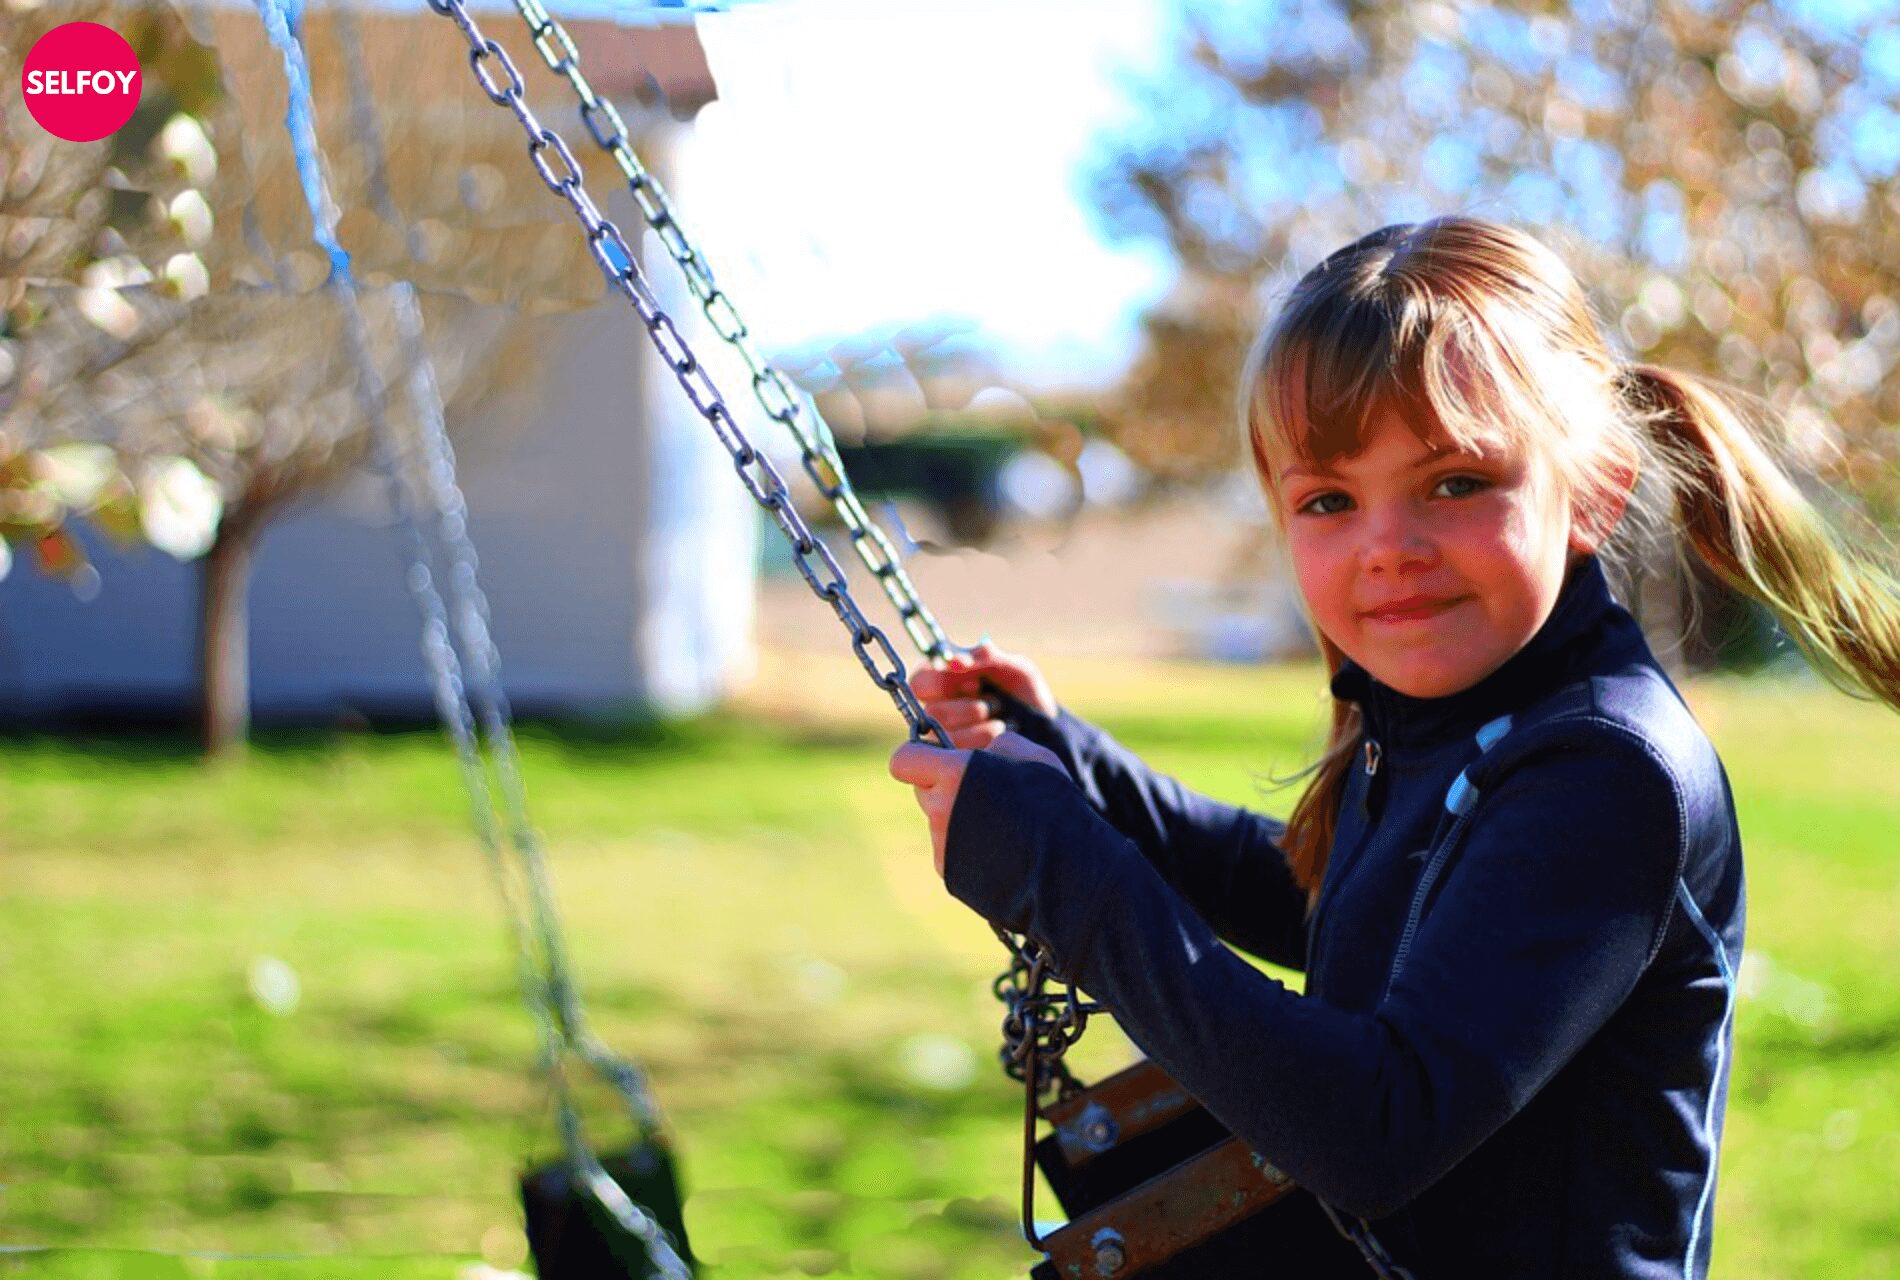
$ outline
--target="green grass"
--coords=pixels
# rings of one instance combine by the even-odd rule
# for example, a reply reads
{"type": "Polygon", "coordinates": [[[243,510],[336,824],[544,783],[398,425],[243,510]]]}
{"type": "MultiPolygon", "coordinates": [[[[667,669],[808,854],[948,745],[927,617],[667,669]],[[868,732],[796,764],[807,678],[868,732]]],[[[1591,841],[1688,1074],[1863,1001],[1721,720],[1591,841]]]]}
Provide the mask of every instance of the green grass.
{"type": "MultiPolygon", "coordinates": [[[[472,1264],[522,1265],[513,1172],[553,1142],[502,929],[447,750],[435,734],[271,736],[238,767],[207,769],[179,742],[24,739],[0,745],[0,1244],[46,1248],[0,1255],[0,1277],[455,1277],[472,1264]],[[271,1012],[253,991],[253,975],[284,966],[298,981],[295,1007],[271,1012]]],[[[1022,1272],[1030,1257],[1013,1223],[1020,1099],[995,1070],[994,939],[934,883],[915,805],[882,771],[893,736],[873,695],[827,667],[785,697],[789,708],[845,707],[827,719],[725,717],[674,727],[523,735],[526,769],[598,1030],[649,1065],[679,1138],[691,1194],[687,1218],[710,1277],[840,1276],[986,1278],[1022,1272]]],[[[1722,682],[1691,692],[1730,768],[1749,846],[1750,952],[1718,1209],[1716,1274],[1731,1278],[1900,1276],[1900,1098],[1892,1086],[1900,1059],[1900,768],[1900,719],[1813,688],[1722,682]]],[[[1065,694],[1163,767],[1231,800],[1256,798],[1258,779],[1301,762],[1317,722],[1312,672],[1096,665],[1051,672],[1065,694]]],[[[1125,1061],[1127,1044],[1105,1023],[1079,1049],[1086,1075],[1125,1061]]],[[[606,1146],[618,1132],[608,1098],[593,1094],[589,1113],[606,1146]]]]}

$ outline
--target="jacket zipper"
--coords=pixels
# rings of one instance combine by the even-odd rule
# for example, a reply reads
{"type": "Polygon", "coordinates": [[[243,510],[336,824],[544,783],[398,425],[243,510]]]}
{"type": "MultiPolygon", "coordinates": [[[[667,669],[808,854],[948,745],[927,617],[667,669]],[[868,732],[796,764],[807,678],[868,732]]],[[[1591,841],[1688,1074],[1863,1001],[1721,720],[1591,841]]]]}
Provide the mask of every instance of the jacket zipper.
{"type": "Polygon", "coordinates": [[[1371,813],[1372,794],[1383,757],[1382,744],[1376,739],[1368,738],[1363,746],[1362,767],[1368,780],[1361,798],[1362,812],[1366,819],[1360,840],[1356,842],[1351,855],[1340,867],[1340,877],[1337,882],[1335,894],[1345,887],[1345,877],[1357,864],[1360,855],[1370,841],[1375,829],[1371,813]]]}
{"type": "Polygon", "coordinates": [[[1323,895],[1309,924],[1309,937],[1312,943],[1308,950],[1307,968],[1310,973],[1318,956],[1322,927],[1331,903],[1345,887],[1345,878],[1350,869],[1354,868],[1375,833],[1375,826],[1370,817],[1370,801],[1372,785],[1382,763],[1383,755],[1382,746],[1378,740],[1368,737],[1364,745],[1361,764],[1368,781],[1360,800],[1362,814],[1365,819],[1360,837],[1349,856],[1339,863],[1330,891],[1323,895]]]}

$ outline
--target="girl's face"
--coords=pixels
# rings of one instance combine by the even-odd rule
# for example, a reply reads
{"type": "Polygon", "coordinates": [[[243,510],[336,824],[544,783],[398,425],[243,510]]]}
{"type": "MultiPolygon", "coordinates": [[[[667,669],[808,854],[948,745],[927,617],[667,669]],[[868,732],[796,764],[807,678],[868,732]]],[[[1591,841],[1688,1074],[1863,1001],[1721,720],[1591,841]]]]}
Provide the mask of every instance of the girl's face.
{"type": "Polygon", "coordinates": [[[1547,618],[1561,589],[1570,555],[1592,549],[1574,537],[1565,490],[1548,458],[1507,453],[1472,454],[1444,444],[1426,444],[1389,408],[1372,419],[1362,451],[1323,468],[1282,460],[1275,478],[1296,578],[1314,620],[1325,636],[1378,681],[1411,697],[1441,697],[1467,689],[1498,668],[1528,642],[1547,618]]]}

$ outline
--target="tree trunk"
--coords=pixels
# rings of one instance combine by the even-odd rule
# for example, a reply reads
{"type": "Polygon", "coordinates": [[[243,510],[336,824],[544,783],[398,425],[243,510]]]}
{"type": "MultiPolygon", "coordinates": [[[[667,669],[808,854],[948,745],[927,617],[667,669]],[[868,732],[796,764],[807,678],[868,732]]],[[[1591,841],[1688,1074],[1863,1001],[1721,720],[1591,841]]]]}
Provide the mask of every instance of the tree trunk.
{"type": "Polygon", "coordinates": [[[218,759],[241,751],[247,742],[250,722],[248,627],[248,589],[259,521],[247,513],[227,511],[213,545],[203,560],[201,607],[201,706],[204,749],[208,758],[218,759]]]}

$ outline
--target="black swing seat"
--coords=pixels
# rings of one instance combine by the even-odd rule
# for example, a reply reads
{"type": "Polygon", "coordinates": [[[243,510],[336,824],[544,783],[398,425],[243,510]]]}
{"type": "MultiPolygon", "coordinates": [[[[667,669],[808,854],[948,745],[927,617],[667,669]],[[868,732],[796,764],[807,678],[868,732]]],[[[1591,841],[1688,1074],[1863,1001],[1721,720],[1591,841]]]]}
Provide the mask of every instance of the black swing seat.
{"type": "Polygon", "coordinates": [[[1339,1235],[1317,1200],[1245,1145],[1154,1063],[1142,1061],[1041,1110],[1053,1131],[1037,1143],[1035,1159],[1071,1221],[1042,1238],[1048,1259],[1031,1270],[1031,1280],[1226,1280],[1230,1277],[1284,1277],[1289,1280],[1363,1280],[1366,1266],[1355,1247],[1339,1235]]]}
{"type": "MultiPolygon", "coordinates": [[[[529,1243],[539,1280],[645,1280],[654,1270],[644,1243],[626,1231],[575,1178],[567,1161],[558,1160],[526,1170],[519,1178],[529,1243]]],[[[686,1236],[679,1180],[670,1147],[650,1138],[600,1160],[602,1167],[636,1205],[666,1231],[678,1256],[691,1269],[695,1264],[686,1236]]]]}

